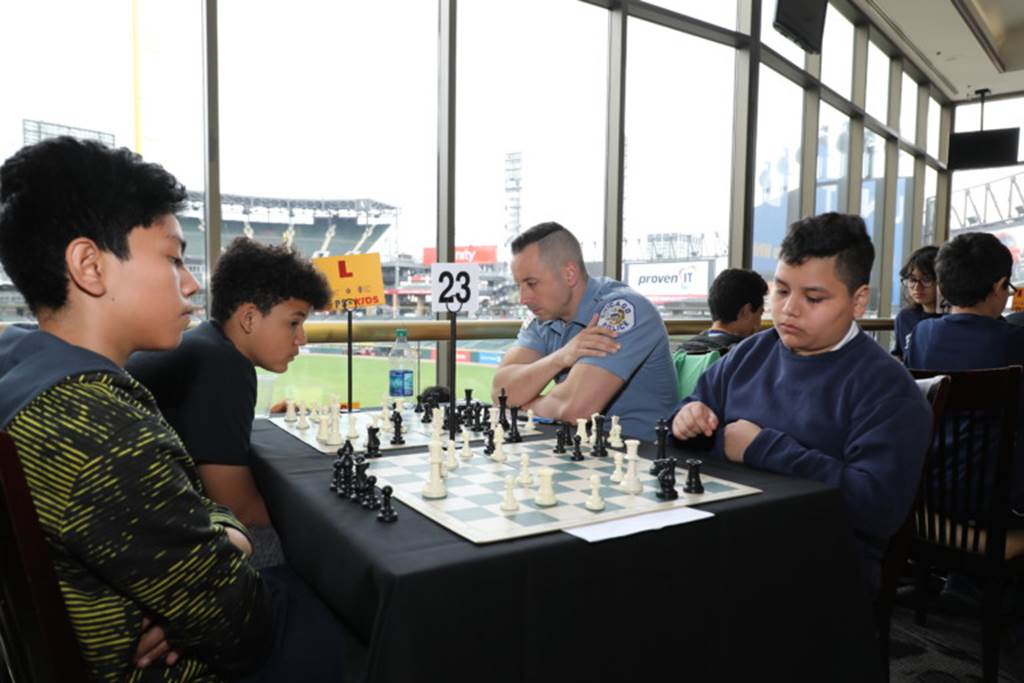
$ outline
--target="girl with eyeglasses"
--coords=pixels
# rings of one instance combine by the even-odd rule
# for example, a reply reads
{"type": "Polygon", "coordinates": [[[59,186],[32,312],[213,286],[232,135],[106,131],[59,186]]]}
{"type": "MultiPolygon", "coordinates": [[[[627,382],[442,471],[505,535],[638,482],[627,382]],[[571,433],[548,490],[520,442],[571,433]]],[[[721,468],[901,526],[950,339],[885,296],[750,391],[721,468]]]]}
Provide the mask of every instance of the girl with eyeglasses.
{"type": "Polygon", "coordinates": [[[913,252],[899,272],[902,283],[906,290],[910,304],[902,309],[896,317],[894,324],[894,336],[892,354],[903,360],[908,338],[916,325],[922,320],[941,316],[935,268],[935,260],[939,248],[935,246],[924,246],[913,252]]]}

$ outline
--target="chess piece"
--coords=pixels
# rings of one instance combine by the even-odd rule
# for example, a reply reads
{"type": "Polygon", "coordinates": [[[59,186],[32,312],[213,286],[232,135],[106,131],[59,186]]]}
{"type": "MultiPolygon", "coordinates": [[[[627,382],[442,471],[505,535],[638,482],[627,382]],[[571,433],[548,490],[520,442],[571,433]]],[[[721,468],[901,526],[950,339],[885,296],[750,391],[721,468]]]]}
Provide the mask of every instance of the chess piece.
{"type": "Polygon", "coordinates": [[[690,458],[685,461],[688,467],[688,474],[686,482],[683,489],[685,493],[694,494],[704,494],[704,489],[700,474],[700,468],[702,464],[702,460],[695,458],[690,458]]]}
{"type": "Polygon", "coordinates": [[[429,499],[440,499],[447,497],[447,492],[445,484],[441,474],[441,470],[442,462],[439,448],[431,448],[430,463],[430,475],[422,490],[423,497],[429,499]]]}
{"type": "Polygon", "coordinates": [[[332,467],[333,473],[331,481],[329,486],[329,490],[336,493],[340,485],[341,477],[341,469],[342,465],[340,457],[334,460],[332,467]]]}
{"type": "Polygon", "coordinates": [[[581,438],[578,434],[573,436],[573,449],[572,453],[571,460],[576,461],[581,461],[585,459],[582,453],[581,442],[581,438]]]}
{"type": "Polygon", "coordinates": [[[626,459],[627,463],[627,469],[626,474],[621,484],[621,488],[628,493],[636,495],[643,491],[643,484],[640,480],[637,473],[637,468],[639,441],[634,439],[629,439],[625,441],[627,449],[626,459]]]}
{"type": "Polygon", "coordinates": [[[500,391],[498,398],[499,404],[498,420],[500,425],[505,432],[509,432],[510,426],[507,414],[508,404],[508,398],[504,386],[500,391]]]}
{"type": "Polygon", "coordinates": [[[503,463],[507,460],[507,456],[504,451],[504,444],[503,440],[499,440],[496,435],[494,452],[491,457],[494,462],[503,463]]]}
{"type": "Polygon", "coordinates": [[[298,409],[298,418],[296,428],[303,431],[309,429],[310,423],[307,416],[308,410],[304,406],[300,405],[298,409]]]}
{"type": "Polygon", "coordinates": [[[599,421],[603,421],[603,417],[598,413],[593,413],[590,418],[589,422],[587,426],[589,430],[588,435],[587,445],[593,447],[596,443],[596,439],[598,432],[599,421]]]}
{"type": "Polygon", "coordinates": [[[297,421],[295,401],[288,399],[286,401],[286,415],[284,419],[286,423],[293,423],[297,421]]]}
{"type": "Polygon", "coordinates": [[[339,450],[341,473],[341,479],[336,491],[338,496],[346,498],[351,495],[354,484],[354,478],[353,474],[354,466],[354,462],[350,453],[339,450]]]}
{"type": "Polygon", "coordinates": [[[380,456],[380,440],[378,435],[380,430],[376,423],[367,428],[366,456],[369,458],[375,458],[380,456]]]}
{"type": "Polygon", "coordinates": [[[464,462],[472,459],[473,454],[470,441],[471,441],[469,430],[464,430],[462,433],[462,447],[460,456],[464,462]]]}
{"type": "Polygon", "coordinates": [[[322,413],[319,416],[318,425],[318,429],[316,438],[319,443],[326,443],[328,439],[330,426],[329,421],[322,413]]]}
{"type": "Polygon", "coordinates": [[[485,433],[486,439],[484,450],[484,454],[488,455],[492,455],[495,450],[495,446],[494,433],[492,429],[487,429],[485,433]]]}
{"type": "Polygon", "coordinates": [[[614,452],[613,456],[615,464],[615,469],[610,476],[610,480],[615,483],[620,483],[624,480],[623,463],[623,454],[619,452],[614,452]]]}
{"type": "Polygon", "coordinates": [[[539,484],[538,491],[534,498],[534,502],[537,506],[544,507],[550,507],[557,504],[557,499],[554,492],[553,483],[554,470],[546,467],[538,471],[539,484]]]}
{"type": "Polygon", "coordinates": [[[581,443],[588,442],[587,425],[587,418],[579,418],[576,420],[577,426],[576,435],[580,437],[581,443]]]}
{"type": "Polygon", "coordinates": [[[332,408],[329,420],[329,427],[327,436],[324,442],[325,446],[336,446],[342,444],[342,439],[340,431],[340,417],[336,408],[332,408]]]}
{"type": "Polygon", "coordinates": [[[624,446],[622,439],[622,429],[619,423],[620,417],[614,414],[611,418],[611,425],[609,435],[609,445],[614,448],[623,448],[624,446]]]}
{"type": "Polygon", "coordinates": [[[346,440],[342,446],[342,447],[338,449],[336,453],[339,458],[345,457],[346,455],[350,457],[354,457],[355,449],[350,441],[346,440]]]}
{"type": "Polygon", "coordinates": [[[416,405],[413,411],[417,414],[423,413],[424,409],[422,400],[422,396],[417,396],[416,401],[416,405]]]}
{"type": "Polygon", "coordinates": [[[656,445],[657,443],[656,459],[660,460],[666,457],[667,438],[669,429],[666,419],[658,419],[656,426],[656,445]]]}
{"type": "Polygon", "coordinates": [[[369,467],[369,463],[364,457],[360,456],[355,459],[355,478],[351,493],[349,495],[349,500],[353,502],[360,502],[365,494],[367,482],[367,476],[366,472],[369,467]]]}
{"type": "Polygon", "coordinates": [[[382,490],[381,508],[377,516],[378,521],[389,523],[397,521],[398,517],[397,512],[393,509],[391,501],[393,490],[391,486],[385,485],[382,490]]]}
{"type": "Polygon", "coordinates": [[[608,453],[607,448],[606,436],[603,429],[604,416],[596,414],[593,418],[593,426],[592,443],[593,447],[592,454],[596,457],[606,457],[608,453]]]}
{"type": "Polygon", "coordinates": [[[366,483],[366,488],[361,504],[364,509],[371,510],[378,510],[380,507],[380,500],[376,493],[375,489],[377,478],[373,475],[368,475],[366,483]]]}
{"type": "Polygon", "coordinates": [[[465,401],[465,405],[466,409],[471,409],[472,404],[473,402],[472,398],[473,390],[472,388],[464,388],[465,401]]]}
{"type": "Polygon", "coordinates": [[[453,439],[449,439],[447,443],[446,454],[447,458],[445,463],[447,471],[450,472],[457,470],[459,466],[459,462],[456,456],[456,443],[453,439]]]}
{"type": "Polygon", "coordinates": [[[505,488],[504,497],[499,506],[500,509],[505,512],[515,512],[520,508],[514,494],[514,483],[512,474],[505,477],[505,488]]]}
{"type": "Polygon", "coordinates": [[[513,406],[510,410],[511,414],[510,425],[510,429],[508,437],[508,443],[521,443],[523,439],[520,433],[518,423],[518,415],[519,407],[513,406]]]}
{"type": "Polygon", "coordinates": [[[556,430],[556,444],[553,451],[556,454],[564,454],[566,451],[567,436],[568,430],[568,425],[564,423],[560,423],[556,430]]]}
{"type": "Polygon", "coordinates": [[[674,457],[668,457],[664,459],[656,461],[658,465],[659,469],[657,476],[659,486],[659,490],[655,492],[659,499],[666,500],[674,500],[678,498],[678,493],[675,487],[676,481],[675,473],[676,461],[674,457]]]}
{"type": "Polygon", "coordinates": [[[605,503],[600,494],[600,475],[595,473],[590,476],[591,494],[585,502],[585,506],[588,510],[595,511],[602,511],[605,507],[605,503]]]}
{"type": "Polygon", "coordinates": [[[520,470],[516,480],[517,484],[527,487],[532,486],[533,482],[533,477],[529,469],[530,458],[528,453],[525,452],[520,455],[520,470]]]}
{"type": "Polygon", "coordinates": [[[404,445],[405,441],[402,435],[402,417],[400,413],[396,411],[391,414],[390,418],[393,428],[393,435],[390,441],[390,445],[404,445]]]}
{"type": "Polygon", "coordinates": [[[357,430],[356,423],[356,414],[349,412],[347,418],[348,416],[348,427],[347,438],[353,441],[357,440],[359,435],[357,430]]]}
{"type": "Polygon", "coordinates": [[[423,403],[423,412],[421,420],[422,424],[429,424],[433,422],[433,414],[435,406],[432,399],[429,399],[423,403]]]}
{"type": "Polygon", "coordinates": [[[535,420],[535,415],[533,409],[528,409],[526,422],[522,431],[525,433],[532,433],[537,431],[535,420]]]}

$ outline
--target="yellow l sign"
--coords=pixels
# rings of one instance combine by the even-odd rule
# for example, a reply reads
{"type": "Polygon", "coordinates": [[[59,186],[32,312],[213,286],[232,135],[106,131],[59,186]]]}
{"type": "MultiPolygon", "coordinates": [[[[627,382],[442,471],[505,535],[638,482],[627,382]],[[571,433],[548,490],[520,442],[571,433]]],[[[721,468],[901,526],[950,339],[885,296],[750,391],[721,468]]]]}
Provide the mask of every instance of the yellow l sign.
{"type": "Polygon", "coordinates": [[[315,267],[324,273],[332,289],[334,309],[343,311],[347,307],[366,307],[384,305],[385,300],[380,253],[371,253],[318,258],[311,260],[315,267]]]}

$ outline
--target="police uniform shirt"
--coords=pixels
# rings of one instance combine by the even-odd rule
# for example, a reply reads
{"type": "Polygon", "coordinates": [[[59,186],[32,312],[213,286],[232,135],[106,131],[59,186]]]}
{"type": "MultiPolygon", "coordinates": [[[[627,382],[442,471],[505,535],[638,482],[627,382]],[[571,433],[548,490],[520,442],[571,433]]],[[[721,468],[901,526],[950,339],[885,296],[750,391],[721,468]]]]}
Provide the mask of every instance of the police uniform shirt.
{"type": "MultiPolygon", "coordinates": [[[[676,377],[665,326],[655,307],[642,295],[622,283],[607,277],[590,277],[574,319],[569,324],[559,319],[547,321],[534,320],[520,331],[515,345],[533,350],[546,356],[561,348],[587,326],[594,314],[599,314],[599,325],[617,332],[621,349],[605,357],[582,356],[577,362],[601,367],[623,380],[624,384],[603,411],[606,416],[619,415],[624,434],[646,440],[654,440],[656,421],[663,418],[670,420],[676,399],[676,377]]],[[[571,368],[565,368],[555,377],[556,382],[563,382],[571,368]]]]}

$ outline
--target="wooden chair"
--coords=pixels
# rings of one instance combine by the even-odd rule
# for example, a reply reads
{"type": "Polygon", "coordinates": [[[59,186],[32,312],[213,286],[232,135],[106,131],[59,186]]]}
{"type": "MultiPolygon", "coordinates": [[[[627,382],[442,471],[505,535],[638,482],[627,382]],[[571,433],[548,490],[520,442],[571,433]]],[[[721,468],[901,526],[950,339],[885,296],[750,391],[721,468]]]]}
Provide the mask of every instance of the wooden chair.
{"type": "Polygon", "coordinates": [[[1024,530],[1007,530],[1010,519],[1010,493],[1013,471],[1022,367],[966,371],[912,371],[913,376],[921,378],[942,374],[951,377],[945,409],[934,434],[914,510],[914,528],[909,551],[917,572],[916,613],[918,623],[925,624],[928,578],[933,567],[976,578],[984,585],[981,609],[982,629],[983,681],[997,681],[1002,620],[1000,612],[1001,597],[1009,579],[1024,570],[1024,530]]]}
{"type": "MultiPolygon", "coordinates": [[[[874,603],[874,612],[879,638],[880,654],[884,681],[888,683],[890,663],[890,631],[891,619],[897,586],[906,566],[915,523],[915,511],[913,505],[900,529],[890,540],[882,559],[880,587],[874,603]]],[[[933,435],[937,433],[939,424],[944,413],[950,382],[949,376],[937,375],[933,377],[917,380],[918,386],[932,407],[933,416],[932,429],[933,435]]]]}
{"type": "Polygon", "coordinates": [[[85,667],[71,625],[48,550],[13,441],[7,433],[0,433],[0,569],[2,573],[2,590],[0,594],[0,632],[11,673],[16,683],[62,683],[86,680],[85,667]]]}

